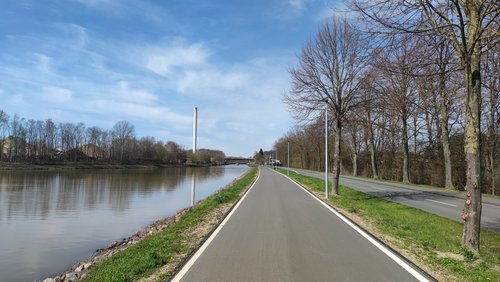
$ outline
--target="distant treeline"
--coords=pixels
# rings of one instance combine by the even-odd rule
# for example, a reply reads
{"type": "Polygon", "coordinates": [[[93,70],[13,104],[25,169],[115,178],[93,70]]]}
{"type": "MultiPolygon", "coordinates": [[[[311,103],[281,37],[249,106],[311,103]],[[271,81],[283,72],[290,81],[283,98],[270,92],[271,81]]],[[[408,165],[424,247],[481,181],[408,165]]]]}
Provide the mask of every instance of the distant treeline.
{"type": "Polygon", "coordinates": [[[128,164],[145,163],[172,164],[197,163],[206,164],[210,163],[217,164],[224,163],[225,155],[223,151],[204,149],[199,149],[194,157],[191,150],[186,150],[183,146],[171,141],[164,142],[151,137],[136,138],[135,133],[135,127],[127,121],[119,121],[110,129],[103,129],[96,126],[86,127],[84,123],[55,123],[52,119],[42,120],[25,119],[15,114],[11,117],[0,109],[0,146],[1,150],[0,161],[5,162],[22,162],[42,164],[47,163],[76,162],[103,162],[128,164]]]}

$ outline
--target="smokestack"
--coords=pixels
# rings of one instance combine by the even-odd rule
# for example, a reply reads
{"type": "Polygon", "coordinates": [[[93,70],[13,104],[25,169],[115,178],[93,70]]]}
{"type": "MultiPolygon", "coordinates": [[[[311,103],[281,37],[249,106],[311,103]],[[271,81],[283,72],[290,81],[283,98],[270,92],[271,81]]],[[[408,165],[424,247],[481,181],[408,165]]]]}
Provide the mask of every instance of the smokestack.
{"type": "Polygon", "coordinates": [[[194,116],[193,133],[193,154],[196,154],[197,138],[197,107],[194,107],[194,116]]]}

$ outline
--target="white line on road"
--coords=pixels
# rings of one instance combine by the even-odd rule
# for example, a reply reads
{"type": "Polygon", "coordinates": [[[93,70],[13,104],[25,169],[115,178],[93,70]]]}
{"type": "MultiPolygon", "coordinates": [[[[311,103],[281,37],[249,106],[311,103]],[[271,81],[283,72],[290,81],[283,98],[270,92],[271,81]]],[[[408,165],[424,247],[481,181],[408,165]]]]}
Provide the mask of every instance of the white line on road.
{"type": "Polygon", "coordinates": [[[175,276],[171,281],[174,282],[179,282],[194,264],[214,239],[233,214],[237,209],[244,199],[255,185],[260,177],[260,168],[259,173],[255,181],[232,210],[216,229],[211,235],[204,243],[189,260],[175,276]]]}
{"type": "Polygon", "coordinates": [[[435,200],[429,199],[425,199],[428,201],[429,201],[445,205],[450,206],[456,207],[456,205],[443,202],[435,200]]]}
{"type": "Polygon", "coordinates": [[[429,281],[428,279],[398,256],[391,251],[386,247],[380,243],[370,235],[356,225],[349,219],[345,217],[323,201],[289,177],[285,175],[283,175],[302,189],[320,203],[328,209],[348,225],[356,231],[390,258],[413,276],[419,281],[429,281]]]}

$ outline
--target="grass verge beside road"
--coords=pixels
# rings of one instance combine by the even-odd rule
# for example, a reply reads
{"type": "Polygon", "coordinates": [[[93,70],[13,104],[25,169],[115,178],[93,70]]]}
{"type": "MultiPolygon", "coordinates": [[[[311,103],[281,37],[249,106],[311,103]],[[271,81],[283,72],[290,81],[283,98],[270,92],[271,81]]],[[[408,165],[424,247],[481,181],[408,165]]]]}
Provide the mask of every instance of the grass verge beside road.
{"type": "Polygon", "coordinates": [[[161,232],[147,237],[132,246],[93,266],[81,281],[133,281],[147,277],[151,277],[146,281],[163,281],[170,276],[175,268],[192,250],[198,246],[203,239],[217,225],[227,212],[254,181],[257,175],[258,167],[253,167],[246,175],[225,189],[207,198],[190,210],[182,215],[181,218],[161,232]]]}
{"type": "MultiPolygon", "coordinates": [[[[484,230],[481,231],[481,257],[475,257],[463,249],[460,245],[463,228],[463,224],[421,210],[375,197],[340,185],[339,196],[330,196],[328,202],[351,219],[440,280],[453,281],[500,281],[500,234],[484,230]]],[[[295,180],[320,197],[324,197],[324,190],[325,184],[324,180],[309,177],[290,172],[290,177],[295,180]]],[[[285,170],[280,171],[286,175],[285,170]]]]}

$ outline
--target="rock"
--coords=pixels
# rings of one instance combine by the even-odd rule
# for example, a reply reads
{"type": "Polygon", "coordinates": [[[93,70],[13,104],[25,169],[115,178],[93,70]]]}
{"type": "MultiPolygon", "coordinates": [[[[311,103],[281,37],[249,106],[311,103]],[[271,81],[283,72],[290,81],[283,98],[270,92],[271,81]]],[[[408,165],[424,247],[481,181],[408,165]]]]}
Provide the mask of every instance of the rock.
{"type": "Polygon", "coordinates": [[[83,265],[79,265],[75,270],[76,273],[79,273],[83,271],[84,270],[84,266],[83,265]]]}
{"type": "Polygon", "coordinates": [[[47,278],[42,281],[44,282],[53,282],[57,281],[53,278],[47,278]]]}
{"type": "Polygon", "coordinates": [[[91,263],[84,263],[80,265],[75,269],[76,274],[77,273],[78,273],[82,272],[87,269],[91,266],[91,263]]]}
{"type": "Polygon", "coordinates": [[[74,272],[69,272],[71,273],[67,273],[64,281],[71,282],[76,281],[78,279],[78,275],[74,272]]]}

